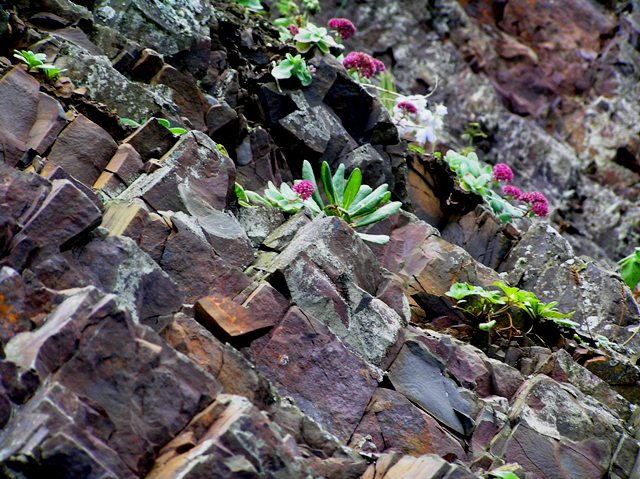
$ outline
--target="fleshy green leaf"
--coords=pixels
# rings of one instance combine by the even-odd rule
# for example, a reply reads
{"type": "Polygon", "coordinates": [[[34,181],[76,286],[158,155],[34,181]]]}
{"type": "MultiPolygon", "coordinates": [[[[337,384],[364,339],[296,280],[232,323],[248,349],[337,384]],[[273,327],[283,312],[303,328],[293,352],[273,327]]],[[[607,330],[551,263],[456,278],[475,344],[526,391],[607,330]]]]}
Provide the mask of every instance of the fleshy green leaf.
{"type": "Polygon", "coordinates": [[[161,118],[156,118],[156,121],[161,125],[169,129],[171,126],[170,127],[170,123],[168,120],[161,118]]]}
{"type": "Polygon", "coordinates": [[[482,323],[481,322],[478,326],[479,329],[484,331],[488,331],[493,328],[496,324],[496,320],[493,320],[488,322],[482,323]]]}
{"type": "Polygon", "coordinates": [[[354,221],[354,227],[362,227],[381,221],[394,214],[399,210],[402,204],[401,202],[392,202],[385,205],[369,214],[354,221]]]}
{"type": "Polygon", "coordinates": [[[355,199],[357,195],[361,185],[362,178],[362,174],[359,168],[355,168],[351,173],[349,177],[344,191],[342,204],[344,209],[348,209],[351,205],[355,199]]]}
{"type": "Polygon", "coordinates": [[[334,192],[337,204],[341,206],[343,205],[343,197],[345,185],[344,175],[345,173],[345,164],[340,164],[333,175],[332,182],[334,192]]]}
{"type": "Polygon", "coordinates": [[[390,239],[389,236],[385,235],[374,235],[361,233],[357,232],[357,235],[364,240],[372,243],[384,245],[384,244],[388,243],[389,239],[390,239]]]}
{"type": "Polygon", "coordinates": [[[381,185],[370,193],[370,194],[358,202],[353,205],[349,210],[350,216],[355,217],[365,214],[373,208],[382,201],[384,197],[388,190],[388,186],[386,183],[381,185]]]}
{"type": "Polygon", "coordinates": [[[323,186],[324,191],[330,204],[338,205],[335,193],[333,187],[332,178],[329,165],[326,161],[323,161],[321,168],[321,179],[323,186]]]}
{"type": "Polygon", "coordinates": [[[312,195],[312,198],[321,211],[324,207],[324,204],[320,195],[318,187],[312,167],[310,163],[304,159],[302,169],[302,178],[312,183],[314,187],[314,191],[312,195]]]}

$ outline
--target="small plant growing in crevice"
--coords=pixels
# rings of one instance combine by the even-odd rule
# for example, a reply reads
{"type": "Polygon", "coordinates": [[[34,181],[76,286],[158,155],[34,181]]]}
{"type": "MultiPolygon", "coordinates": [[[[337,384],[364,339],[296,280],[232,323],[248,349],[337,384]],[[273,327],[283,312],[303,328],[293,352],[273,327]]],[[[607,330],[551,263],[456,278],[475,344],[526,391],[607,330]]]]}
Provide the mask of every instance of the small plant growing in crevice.
{"type": "Polygon", "coordinates": [[[271,71],[272,76],[277,80],[275,81],[292,78],[292,76],[297,78],[303,86],[309,86],[312,82],[312,71],[303,58],[299,54],[295,56],[287,53],[285,59],[281,60],[271,71]]]}
{"type": "Polygon", "coordinates": [[[529,192],[523,193],[516,187],[508,184],[502,187],[502,195],[494,191],[504,184],[513,181],[514,176],[510,167],[503,163],[498,163],[494,167],[481,163],[474,151],[464,155],[450,149],[445,155],[444,160],[456,175],[460,186],[464,190],[473,192],[481,196],[501,222],[506,223],[518,218],[537,216],[543,217],[548,214],[549,208],[547,200],[541,192],[529,192]]]}
{"type": "Polygon", "coordinates": [[[14,50],[14,57],[24,63],[27,67],[28,71],[40,71],[44,76],[46,81],[52,83],[56,82],[59,78],[60,74],[65,70],[61,70],[49,63],[45,63],[46,59],[46,54],[42,53],[33,53],[32,51],[20,50],[14,50]]]}
{"type": "MultiPolygon", "coordinates": [[[[385,219],[397,212],[401,206],[400,202],[390,202],[391,194],[386,183],[374,189],[362,183],[362,172],[356,167],[345,180],[345,167],[342,163],[332,176],[328,163],[323,162],[321,169],[321,182],[327,202],[326,205],[318,190],[318,185],[310,163],[306,159],[303,163],[302,174],[303,179],[295,182],[293,188],[284,183],[278,188],[270,182],[263,195],[247,190],[236,184],[235,191],[241,206],[259,205],[278,208],[287,213],[294,213],[305,207],[312,215],[324,214],[328,216],[337,216],[343,219],[353,228],[361,228],[385,219]]],[[[364,240],[384,245],[390,238],[385,235],[370,235],[357,232],[364,240]]]]}
{"type": "MultiPolygon", "coordinates": [[[[154,118],[158,123],[168,129],[173,135],[179,136],[188,132],[189,131],[185,129],[180,127],[172,127],[169,121],[165,119],[161,118],[154,118]]],[[[121,117],[119,120],[123,125],[135,128],[141,127],[146,121],[146,119],[142,119],[140,122],[127,118],[121,117]]]]}
{"type": "Polygon", "coordinates": [[[301,28],[300,26],[298,33],[293,37],[297,50],[301,53],[305,53],[315,47],[324,54],[329,54],[331,49],[343,49],[344,47],[336,42],[336,41],[326,28],[317,26],[309,22],[301,28]]]}
{"type": "Polygon", "coordinates": [[[260,1],[261,0],[237,0],[237,3],[242,6],[248,10],[256,12],[256,11],[260,11],[264,10],[264,8],[260,1]]]}
{"type": "Polygon", "coordinates": [[[536,321],[551,321],[558,326],[566,328],[576,328],[579,324],[570,320],[575,312],[563,313],[557,309],[557,302],[545,303],[541,302],[534,293],[510,286],[500,281],[493,284],[499,289],[495,290],[487,290],[482,287],[459,282],[452,285],[446,295],[455,300],[455,306],[478,321],[478,328],[485,331],[494,330],[499,334],[506,334],[510,337],[514,335],[519,336],[527,332],[527,325],[522,319],[517,317],[517,312],[524,312],[524,316],[533,322],[528,328],[529,332],[533,327],[536,321]]]}
{"type": "Polygon", "coordinates": [[[640,282],[640,247],[636,247],[633,253],[622,259],[618,263],[621,276],[627,285],[634,293],[634,297],[637,301],[640,292],[635,290],[640,282]]]}

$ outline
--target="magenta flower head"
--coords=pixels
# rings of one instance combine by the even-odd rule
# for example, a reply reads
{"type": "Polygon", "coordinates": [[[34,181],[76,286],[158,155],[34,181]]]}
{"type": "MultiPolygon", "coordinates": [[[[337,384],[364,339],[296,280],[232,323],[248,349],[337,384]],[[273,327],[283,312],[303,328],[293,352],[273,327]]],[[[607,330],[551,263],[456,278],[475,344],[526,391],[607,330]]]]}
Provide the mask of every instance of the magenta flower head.
{"type": "Polygon", "coordinates": [[[311,197],[315,189],[314,185],[310,181],[306,180],[303,180],[293,186],[292,190],[298,194],[302,200],[306,200],[311,197]]]}
{"type": "Polygon", "coordinates": [[[418,110],[416,106],[412,103],[408,101],[402,101],[402,102],[397,103],[396,108],[400,109],[403,112],[409,114],[417,114],[418,110]]]}
{"type": "Polygon", "coordinates": [[[355,70],[364,78],[370,78],[374,75],[384,70],[384,64],[378,60],[363,52],[351,52],[343,59],[343,65],[346,69],[355,70]]]}
{"type": "Polygon", "coordinates": [[[380,73],[385,71],[386,68],[383,62],[377,59],[373,58],[372,60],[374,69],[374,74],[380,73]]]}
{"type": "Polygon", "coordinates": [[[503,163],[497,163],[493,168],[493,176],[496,181],[504,181],[508,183],[512,181],[514,176],[512,171],[510,167],[503,163]]]}
{"type": "Polygon", "coordinates": [[[503,189],[503,194],[517,199],[518,198],[520,197],[522,193],[521,193],[520,189],[514,186],[510,185],[506,185],[503,189]]]}
{"type": "Polygon", "coordinates": [[[521,202],[528,203],[530,206],[530,211],[534,214],[538,216],[543,217],[547,215],[549,210],[548,206],[548,202],[545,196],[541,192],[533,191],[535,192],[523,193],[516,199],[521,202]]]}
{"type": "Polygon", "coordinates": [[[531,206],[531,212],[540,217],[544,217],[548,215],[549,210],[548,205],[548,203],[544,202],[537,202],[532,205],[531,206]]]}
{"type": "Polygon", "coordinates": [[[299,29],[298,26],[291,24],[293,25],[289,25],[287,28],[292,36],[294,36],[298,34],[299,33],[299,29]]]}
{"type": "Polygon", "coordinates": [[[328,27],[336,30],[343,40],[346,40],[356,33],[356,29],[353,23],[347,19],[343,18],[331,18],[328,22],[328,27]]]}

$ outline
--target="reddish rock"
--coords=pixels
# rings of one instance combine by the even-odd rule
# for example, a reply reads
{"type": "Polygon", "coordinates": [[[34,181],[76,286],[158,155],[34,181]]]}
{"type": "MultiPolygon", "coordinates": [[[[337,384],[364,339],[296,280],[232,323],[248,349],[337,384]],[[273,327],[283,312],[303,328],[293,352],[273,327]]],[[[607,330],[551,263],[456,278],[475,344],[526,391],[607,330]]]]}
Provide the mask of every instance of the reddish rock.
{"type": "Polygon", "coordinates": [[[469,471],[466,467],[449,463],[443,459],[433,454],[418,457],[408,456],[399,457],[396,455],[384,455],[374,464],[370,466],[362,477],[362,479],[470,479],[476,479],[478,476],[469,471]]]}
{"type": "MultiPolygon", "coordinates": [[[[204,215],[198,215],[197,222],[210,245],[214,248],[215,252],[231,266],[243,269],[253,262],[254,258],[254,251],[251,243],[244,230],[236,218],[231,214],[208,208],[203,208],[204,215]]],[[[197,209],[193,206],[188,208],[195,214],[197,209]]]]}
{"type": "Polygon", "coordinates": [[[160,124],[155,118],[151,118],[133,133],[124,140],[123,144],[130,144],[140,156],[143,162],[145,162],[153,158],[158,159],[162,157],[173,147],[176,142],[176,137],[165,127],[160,124]]]}
{"type": "Polygon", "coordinates": [[[93,184],[117,149],[117,145],[111,136],[103,129],[83,115],[79,115],[76,119],[67,126],[58,137],[53,145],[48,158],[54,163],[62,167],[77,180],[89,186],[93,184]]]}
{"type": "Polygon", "coordinates": [[[112,426],[101,410],[89,404],[58,382],[52,382],[43,387],[13,418],[4,429],[5,433],[0,441],[1,449],[0,458],[6,470],[21,474],[27,461],[29,465],[29,470],[32,475],[49,476],[54,474],[63,477],[70,474],[74,477],[97,477],[119,479],[134,479],[138,477],[128,466],[114,449],[110,448],[106,442],[112,430],[112,426]]]}
{"type": "Polygon", "coordinates": [[[174,221],[174,230],[167,239],[163,249],[160,264],[163,270],[168,273],[177,284],[180,290],[185,296],[185,302],[192,304],[201,298],[215,293],[227,297],[234,297],[250,285],[250,279],[238,269],[227,265],[225,261],[217,255],[212,247],[205,239],[200,237],[184,223],[174,221]]]}
{"type": "Polygon", "coordinates": [[[57,136],[67,124],[64,110],[58,101],[44,93],[40,92],[36,119],[30,130],[26,146],[27,148],[32,148],[40,154],[44,154],[54,142],[57,136]]]}
{"type": "Polygon", "coordinates": [[[147,82],[162,69],[164,62],[162,55],[149,48],[145,48],[141,53],[140,57],[132,67],[131,72],[132,76],[141,81],[147,82]]]}
{"type": "Polygon", "coordinates": [[[38,107],[40,100],[39,88],[40,84],[34,77],[21,68],[13,67],[0,80],[0,144],[4,153],[4,162],[10,165],[14,165],[19,161],[26,150],[31,129],[38,116],[38,107]]]}
{"type": "Polygon", "coordinates": [[[144,165],[140,155],[130,143],[123,143],[118,148],[115,154],[105,167],[105,171],[113,173],[128,187],[143,171],[144,165]]]}
{"type": "Polygon", "coordinates": [[[256,366],[276,385],[281,394],[292,396],[300,409],[345,442],[351,436],[364,412],[370,397],[377,386],[376,373],[363,361],[345,348],[326,326],[313,318],[305,315],[296,307],[292,307],[277,327],[271,332],[268,342],[258,351],[253,353],[256,366]]]}
{"type": "Polygon", "coordinates": [[[208,479],[214,477],[245,477],[284,478],[307,477],[308,470],[294,441],[288,438],[245,398],[231,395],[219,395],[216,401],[194,418],[184,430],[161,450],[154,466],[146,479],[170,479],[178,477],[186,479],[208,479]]]}
{"type": "Polygon", "coordinates": [[[455,382],[444,374],[445,366],[422,344],[414,340],[407,340],[389,370],[389,378],[395,389],[426,411],[440,422],[461,435],[467,436],[471,434],[474,426],[473,421],[470,417],[472,407],[472,403],[460,393],[455,382]]]}
{"type": "Polygon", "coordinates": [[[266,380],[245,357],[229,344],[223,344],[206,329],[196,321],[179,312],[168,325],[162,330],[161,334],[165,341],[175,349],[188,357],[205,371],[217,379],[225,393],[244,396],[259,408],[264,409],[272,402],[272,394],[270,386],[266,380]]]}
{"type": "MultiPolygon", "coordinates": [[[[37,245],[42,246],[46,245],[63,248],[83,234],[98,224],[102,217],[100,209],[81,191],[68,180],[53,180],[50,192],[37,211],[32,214],[14,241],[16,244],[21,242],[30,241],[37,245]]],[[[24,250],[18,246],[14,246],[14,250],[20,251],[13,256],[13,261],[19,262],[23,260],[24,250]]]]}
{"type": "MultiPolygon", "coordinates": [[[[125,200],[129,200],[140,197],[156,210],[189,212],[188,202],[204,203],[217,210],[224,210],[233,193],[235,170],[232,160],[219,152],[214,142],[203,133],[193,131],[181,136],[179,142],[161,159],[160,168],[148,174],[141,175],[119,198],[125,200]]],[[[136,148],[143,158],[144,154],[136,148]]]]}
{"type": "Polygon", "coordinates": [[[119,235],[127,236],[133,239],[139,247],[153,259],[156,263],[160,264],[165,242],[171,231],[168,221],[156,213],[150,212],[142,200],[138,199],[130,202],[110,201],[107,205],[101,226],[109,230],[110,234],[114,236],[119,235]]]}
{"type": "Polygon", "coordinates": [[[612,389],[607,383],[591,372],[574,361],[570,354],[561,349],[556,352],[542,365],[538,368],[536,372],[546,374],[557,381],[569,383],[576,387],[584,393],[598,400],[619,414],[621,418],[628,420],[632,412],[630,403],[612,389]]]}
{"type": "Polygon", "coordinates": [[[267,328],[274,326],[273,322],[266,319],[235,302],[231,298],[212,295],[199,299],[195,306],[196,319],[204,326],[211,331],[218,337],[224,340],[229,340],[236,337],[258,332],[267,328]]]}
{"type": "Polygon", "coordinates": [[[51,181],[56,180],[68,180],[83,193],[102,211],[104,206],[102,201],[93,190],[70,175],[62,168],[50,162],[46,162],[39,174],[51,181]]]}
{"type": "Polygon", "coordinates": [[[25,309],[25,293],[23,280],[19,273],[13,269],[8,267],[2,267],[0,270],[0,340],[2,345],[17,333],[30,330],[32,326],[26,313],[25,309]]]}
{"type": "Polygon", "coordinates": [[[355,447],[354,440],[359,437],[370,435],[377,448],[376,452],[387,452],[391,450],[414,456],[433,453],[445,458],[449,461],[465,459],[466,455],[459,440],[455,438],[439,425],[437,421],[429,415],[415,406],[405,397],[401,394],[389,389],[378,389],[373,396],[361,421],[352,438],[351,445],[355,447]]]}
{"type": "MultiPolygon", "coordinates": [[[[150,329],[134,324],[126,313],[118,308],[113,296],[103,294],[95,288],[87,288],[72,295],[50,315],[44,326],[35,331],[16,336],[7,346],[7,358],[14,361],[24,370],[35,368],[43,379],[53,374],[52,383],[58,382],[73,393],[65,395],[71,400],[76,395],[92,408],[100,412],[100,416],[76,421],[86,434],[118,454],[119,458],[138,477],[148,471],[155,451],[183,428],[193,416],[213,400],[221,388],[215,380],[183,357],[179,356],[150,329]]],[[[30,401],[13,424],[4,432],[13,449],[23,447],[14,437],[22,434],[23,424],[29,416],[30,401]]],[[[54,424],[49,427],[49,438],[55,438],[65,430],[66,424],[54,424]]],[[[53,452],[47,442],[40,439],[30,446],[40,448],[45,457],[53,452]]],[[[69,449],[77,454],[83,450],[74,440],[70,440],[69,449]]],[[[106,453],[98,453],[97,462],[109,457],[106,453]]],[[[39,403],[33,398],[34,408],[39,403]]]]}
{"type": "Polygon", "coordinates": [[[195,80],[191,75],[184,73],[169,65],[164,65],[160,71],[149,81],[153,85],[159,84],[168,86],[173,92],[172,100],[177,104],[180,109],[180,115],[188,119],[196,130],[203,131],[208,131],[205,122],[205,115],[210,106],[199,88],[195,80]]]}

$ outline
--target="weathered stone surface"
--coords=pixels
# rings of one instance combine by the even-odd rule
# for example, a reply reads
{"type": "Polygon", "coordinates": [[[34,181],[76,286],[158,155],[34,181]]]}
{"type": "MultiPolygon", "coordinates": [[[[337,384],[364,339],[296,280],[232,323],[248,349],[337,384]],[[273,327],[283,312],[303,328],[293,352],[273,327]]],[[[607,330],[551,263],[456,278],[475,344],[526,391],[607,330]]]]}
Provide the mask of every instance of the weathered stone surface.
{"type": "Polygon", "coordinates": [[[189,479],[204,479],[212,477],[261,477],[268,478],[289,477],[306,477],[309,472],[294,441],[285,435],[244,397],[223,394],[218,396],[217,400],[193,419],[187,427],[161,450],[152,471],[146,477],[150,479],[168,479],[178,477],[189,479]]]}
{"type": "Polygon", "coordinates": [[[451,464],[434,454],[427,454],[419,457],[407,456],[399,457],[395,455],[385,455],[380,458],[377,463],[371,465],[362,477],[362,479],[470,479],[475,479],[478,477],[466,468],[462,466],[451,464]]]}
{"type": "Polygon", "coordinates": [[[541,478],[560,478],[601,477],[608,469],[612,455],[623,433],[619,418],[607,408],[582,393],[570,385],[558,383],[545,375],[537,375],[526,382],[520,390],[509,412],[509,418],[514,428],[504,437],[493,441],[492,452],[503,457],[505,461],[518,463],[526,470],[541,478]]]}
{"type": "Polygon", "coordinates": [[[36,118],[30,130],[26,145],[27,149],[32,148],[40,154],[44,154],[54,142],[57,136],[67,124],[67,122],[64,111],[59,102],[46,94],[40,91],[36,118]]]}
{"type": "Polygon", "coordinates": [[[23,279],[17,271],[11,268],[5,266],[0,269],[0,337],[2,344],[19,332],[31,329],[30,319],[26,314],[25,295],[23,279]]]}
{"type": "Polygon", "coordinates": [[[520,236],[518,230],[510,224],[502,225],[489,211],[486,207],[479,207],[458,219],[451,218],[445,227],[441,229],[442,238],[465,249],[473,258],[486,266],[495,269],[503,262],[511,249],[517,242],[520,236]]]}
{"type": "Polygon", "coordinates": [[[364,412],[370,397],[377,386],[376,373],[369,365],[348,350],[344,346],[327,327],[312,317],[304,315],[299,309],[293,307],[274,330],[270,334],[268,342],[260,349],[252,352],[256,366],[278,387],[281,394],[292,396],[300,409],[344,442],[351,436],[364,412]]]}
{"type": "Polygon", "coordinates": [[[472,405],[468,400],[461,395],[455,382],[444,375],[445,367],[425,346],[413,340],[407,340],[389,370],[389,378],[395,389],[430,414],[440,422],[461,435],[470,435],[474,427],[473,420],[469,417],[472,405]]]}
{"type": "Polygon", "coordinates": [[[336,217],[328,217],[316,219],[299,230],[295,237],[279,256],[275,266],[284,268],[297,256],[304,252],[335,284],[339,284],[340,277],[344,275],[362,289],[374,295],[381,280],[381,272],[376,259],[366,245],[345,222],[336,217]],[[353,262],[355,258],[359,258],[357,262],[353,262]]]}
{"type": "Polygon", "coordinates": [[[156,328],[160,326],[156,323],[159,317],[177,311],[183,303],[183,297],[172,280],[149,256],[139,249],[132,239],[120,236],[110,236],[94,240],[65,252],[64,257],[65,267],[59,269],[56,262],[43,262],[33,268],[36,273],[48,287],[55,288],[74,287],[88,285],[96,285],[106,292],[116,294],[119,305],[128,310],[135,320],[156,328]]]}
{"type": "Polygon", "coordinates": [[[100,410],[85,402],[75,393],[58,382],[54,382],[41,389],[37,394],[6,427],[0,439],[1,448],[0,459],[3,464],[5,474],[49,475],[56,474],[61,476],[70,475],[77,477],[92,477],[108,479],[133,479],[137,477],[115,450],[107,445],[109,422],[103,416],[100,410]],[[99,428],[105,428],[103,434],[92,434],[99,428]]]}
{"type": "Polygon", "coordinates": [[[114,156],[109,161],[105,167],[105,171],[113,173],[123,182],[125,186],[129,186],[143,171],[144,165],[140,155],[131,144],[125,143],[119,146],[114,156]]]}
{"type": "Polygon", "coordinates": [[[255,207],[249,207],[241,208],[238,212],[238,220],[244,231],[254,247],[258,246],[279,226],[284,222],[284,217],[280,209],[257,206],[255,207]]]}
{"type": "Polygon", "coordinates": [[[268,234],[268,236],[264,239],[263,246],[276,251],[283,251],[302,227],[310,222],[309,218],[303,210],[288,219],[268,234]]]}
{"type": "Polygon", "coordinates": [[[235,175],[235,169],[231,160],[218,151],[214,142],[202,133],[193,131],[182,135],[178,143],[161,159],[160,168],[151,173],[141,175],[118,199],[129,200],[140,197],[156,210],[180,211],[190,213],[188,206],[190,199],[194,197],[216,209],[224,210],[232,194],[235,175]]]}
{"type": "Polygon", "coordinates": [[[524,381],[523,376],[514,368],[498,361],[492,361],[478,349],[470,345],[457,340],[449,336],[432,331],[425,331],[418,334],[414,332],[410,337],[426,346],[431,353],[440,359],[442,363],[447,365],[447,373],[465,388],[472,391],[482,398],[497,395],[510,399],[524,381]]]}
{"type": "Polygon", "coordinates": [[[355,351],[372,364],[379,366],[385,358],[388,350],[395,344],[403,323],[402,318],[392,309],[382,301],[363,290],[354,281],[347,277],[332,280],[326,272],[316,266],[305,253],[301,253],[291,260],[283,271],[287,286],[293,301],[305,311],[324,323],[339,337],[355,351]]]}
{"type": "Polygon", "coordinates": [[[224,344],[217,339],[205,328],[196,321],[179,312],[168,325],[162,330],[161,334],[165,341],[175,349],[184,354],[205,371],[218,380],[224,393],[240,395],[248,399],[260,409],[265,409],[272,401],[272,393],[270,384],[266,380],[244,356],[229,344],[224,344]]]}
{"type": "Polygon", "coordinates": [[[93,184],[117,149],[117,145],[108,133],[83,115],[79,115],[76,119],[67,126],[57,138],[48,157],[50,161],[62,167],[75,178],[89,187],[93,184]]]}
{"type": "MultiPolygon", "coordinates": [[[[43,327],[33,332],[19,334],[7,346],[7,358],[15,362],[24,370],[34,368],[43,379],[52,374],[57,382],[70,390],[92,409],[100,411],[101,419],[78,424],[85,432],[113,450],[136,476],[148,470],[153,451],[184,427],[190,418],[212,400],[219,390],[218,382],[171,349],[150,329],[133,324],[126,313],[118,308],[113,296],[105,296],[94,288],[87,288],[74,293],[51,314],[43,327]]],[[[20,424],[29,419],[29,404],[5,431],[4,440],[16,447],[12,437],[22,434],[20,424]]],[[[67,421],[50,426],[50,437],[63,433],[67,421]]],[[[78,454],[83,450],[71,440],[68,448],[78,454]]],[[[46,441],[38,447],[49,449],[46,441]]],[[[38,400],[34,397],[34,407],[38,408],[38,400]]],[[[52,454],[55,448],[43,456],[52,454]]]]}
{"type": "Polygon", "coordinates": [[[149,82],[149,80],[159,72],[164,64],[164,61],[161,55],[155,51],[149,48],[145,48],[141,53],[138,59],[131,68],[131,75],[142,81],[149,82]]]}
{"type": "Polygon", "coordinates": [[[355,168],[359,168],[363,176],[362,183],[375,188],[384,183],[393,185],[394,181],[392,171],[392,166],[390,160],[381,156],[372,145],[367,143],[355,149],[343,157],[339,158],[337,162],[333,165],[334,169],[341,163],[345,164],[347,174],[355,168]]]}
{"type": "Polygon", "coordinates": [[[193,77],[177,70],[173,67],[169,65],[164,65],[160,71],[150,81],[151,85],[161,84],[169,87],[173,92],[172,99],[180,109],[180,116],[188,119],[196,130],[206,131],[205,116],[209,106],[203,94],[197,85],[193,77]]]}
{"type": "Polygon", "coordinates": [[[592,334],[600,334],[613,340],[622,343],[633,336],[628,345],[635,348],[640,348],[640,337],[634,333],[640,313],[631,293],[621,280],[610,272],[591,262],[585,262],[576,257],[571,246],[550,225],[538,224],[530,228],[499,269],[508,272],[509,282],[523,289],[534,292],[541,301],[546,302],[557,301],[560,311],[576,311],[572,319],[580,324],[580,332],[588,337],[592,334]],[[572,270],[578,275],[578,283],[572,270]],[[563,285],[562,289],[558,289],[558,285],[563,285]]]}
{"type": "Polygon", "coordinates": [[[21,68],[13,68],[0,79],[0,143],[3,152],[4,162],[13,166],[19,161],[26,150],[30,132],[33,125],[37,118],[38,106],[40,101],[38,81],[21,68]]]}
{"type": "Polygon", "coordinates": [[[173,230],[166,240],[159,263],[164,271],[176,282],[187,303],[193,304],[200,298],[214,293],[224,296],[234,297],[250,284],[249,278],[238,269],[230,266],[223,259],[218,256],[213,248],[206,240],[201,230],[193,229],[191,225],[173,217],[173,230]],[[198,258],[194,262],[191,258],[198,258]]]}
{"type": "Polygon", "coordinates": [[[175,136],[165,127],[159,123],[155,118],[151,118],[144,123],[141,127],[124,140],[123,144],[129,144],[139,154],[143,163],[153,158],[160,159],[173,147],[176,142],[175,136]]]}
{"type": "Polygon", "coordinates": [[[243,269],[253,262],[254,258],[254,252],[251,243],[244,230],[238,221],[233,215],[209,208],[203,216],[198,215],[197,221],[202,230],[205,237],[212,246],[217,254],[226,261],[229,265],[243,269]]]}
{"type": "Polygon", "coordinates": [[[246,308],[227,297],[207,296],[207,297],[199,299],[195,306],[196,319],[202,324],[219,337],[223,339],[233,338],[261,331],[268,328],[273,327],[275,323],[267,318],[262,318],[257,315],[257,311],[252,311],[246,308]]]}
{"type": "Polygon", "coordinates": [[[450,461],[457,459],[464,460],[466,455],[459,441],[451,435],[434,419],[426,413],[415,406],[401,394],[388,389],[378,389],[372,397],[366,411],[351,440],[351,445],[356,446],[360,437],[370,435],[377,449],[375,452],[386,452],[393,450],[409,455],[418,456],[432,453],[444,457],[450,461]]]}
{"type": "Polygon", "coordinates": [[[570,383],[583,393],[592,397],[599,401],[614,411],[625,420],[629,419],[632,411],[631,406],[627,401],[608,386],[606,382],[596,376],[583,367],[576,363],[565,350],[559,350],[550,357],[545,364],[539,367],[537,372],[546,374],[557,381],[570,383]]]}

